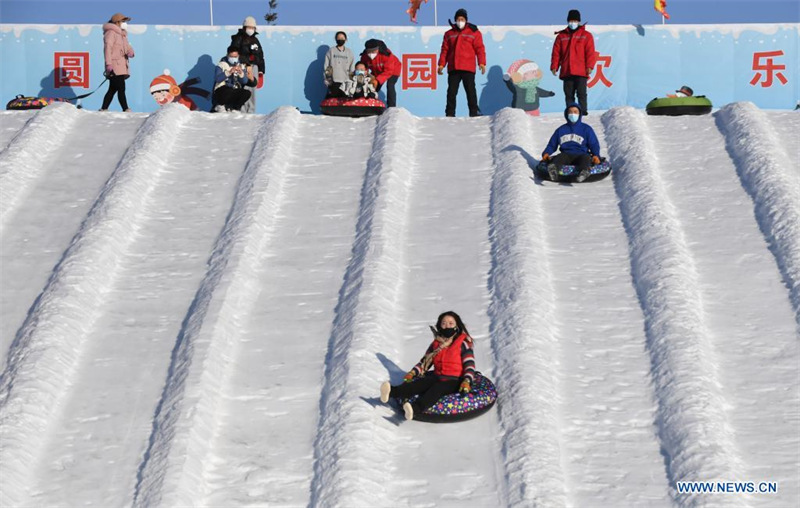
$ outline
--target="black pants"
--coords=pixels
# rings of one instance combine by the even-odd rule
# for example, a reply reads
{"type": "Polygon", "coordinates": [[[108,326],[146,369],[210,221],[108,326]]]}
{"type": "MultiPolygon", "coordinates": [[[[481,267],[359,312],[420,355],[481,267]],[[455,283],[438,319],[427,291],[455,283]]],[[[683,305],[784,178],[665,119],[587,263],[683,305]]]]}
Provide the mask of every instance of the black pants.
{"type": "Polygon", "coordinates": [[[448,78],[447,101],[445,113],[447,117],[454,117],[456,110],[456,100],[459,88],[459,84],[463,82],[464,88],[466,93],[470,117],[479,116],[480,113],[475,85],[475,72],[461,71],[456,70],[448,72],[448,78]]]}
{"type": "Polygon", "coordinates": [[[406,399],[418,394],[421,396],[412,404],[415,413],[424,411],[435,404],[442,396],[456,392],[459,387],[459,378],[440,377],[435,375],[430,374],[424,377],[418,378],[411,382],[391,387],[390,397],[397,398],[406,399]]]}
{"type": "Polygon", "coordinates": [[[341,83],[336,82],[332,82],[328,87],[327,94],[327,98],[336,98],[345,97],[345,93],[341,89],[341,83]]]}
{"type": "Polygon", "coordinates": [[[575,165],[580,170],[589,169],[591,165],[591,156],[588,154],[566,153],[562,152],[552,158],[552,163],[556,165],[560,170],[565,165],[575,165]]]}
{"type": "Polygon", "coordinates": [[[250,99],[251,91],[241,88],[234,88],[227,86],[222,86],[214,91],[214,103],[217,105],[221,105],[230,110],[240,110],[243,105],[250,99]]]}
{"type": "MultiPolygon", "coordinates": [[[[396,96],[395,85],[399,77],[397,76],[392,76],[384,83],[386,86],[386,103],[387,107],[396,107],[396,96]]],[[[382,84],[381,86],[376,87],[376,91],[378,91],[382,88],[382,84]]]]}
{"type": "Polygon", "coordinates": [[[126,97],[126,92],[125,81],[128,76],[120,76],[114,75],[109,78],[109,88],[104,97],[101,109],[107,110],[109,107],[115,94],[118,94],[118,100],[123,111],[129,109],[126,97]]]}
{"type": "Polygon", "coordinates": [[[587,78],[580,76],[570,76],[563,79],[563,89],[565,96],[565,101],[567,106],[572,103],[576,102],[575,96],[577,93],[577,102],[579,103],[583,115],[588,115],[587,92],[587,78]]]}

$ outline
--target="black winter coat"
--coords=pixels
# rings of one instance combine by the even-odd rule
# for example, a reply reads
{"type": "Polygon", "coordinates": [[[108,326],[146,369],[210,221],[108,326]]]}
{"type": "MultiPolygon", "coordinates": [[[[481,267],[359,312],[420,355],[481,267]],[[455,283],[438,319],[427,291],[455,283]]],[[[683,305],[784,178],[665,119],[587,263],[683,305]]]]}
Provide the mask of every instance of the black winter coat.
{"type": "Polygon", "coordinates": [[[252,36],[247,35],[243,27],[237,33],[231,36],[232,41],[231,46],[236,47],[239,52],[239,61],[246,64],[256,64],[260,73],[265,72],[265,65],[263,49],[257,37],[258,31],[252,36]]]}

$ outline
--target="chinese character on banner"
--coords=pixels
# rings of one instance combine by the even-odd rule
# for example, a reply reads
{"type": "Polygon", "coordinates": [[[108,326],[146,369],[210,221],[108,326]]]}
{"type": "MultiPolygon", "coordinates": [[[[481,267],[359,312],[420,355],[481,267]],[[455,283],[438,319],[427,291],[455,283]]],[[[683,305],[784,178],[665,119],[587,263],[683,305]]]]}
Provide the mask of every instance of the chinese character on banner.
{"type": "Polygon", "coordinates": [[[402,89],[405,90],[409,88],[423,88],[436,89],[437,79],[436,54],[404,54],[402,59],[403,71],[402,89]]]}
{"type": "Polygon", "coordinates": [[[593,75],[587,85],[590,89],[600,81],[608,88],[612,87],[613,83],[607,79],[603,71],[604,67],[610,67],[612,62],[612,56],[601,56],[599,52],[595,53],[597,58],[596,69],[593,75]]]}
{"type": "Polygon", "coordinates": [[[54,55],[54,88],[69,87],[74,87],[89,88],[89,52],[56,52],[54,55]]]}
{"type": "Polygon", "coordinates": [[[773,57],[782,57],[785,53],[781,50],[775,50],[777,51],[755,52],[753,55],[753,65],[752,69],[756,73],[749,83],[754,86],[761,80],[761,87],[772,87],[774,76],[780,81],[782,85],[786,85],[788,81],[784,74],[778,71],[786,70],[786,64],[774,64],[773,57]],[[764,77],[760,71],[764,71],[766,75],[764,77]],[[762,63],[763,58],[766,62],[762,63]]]}

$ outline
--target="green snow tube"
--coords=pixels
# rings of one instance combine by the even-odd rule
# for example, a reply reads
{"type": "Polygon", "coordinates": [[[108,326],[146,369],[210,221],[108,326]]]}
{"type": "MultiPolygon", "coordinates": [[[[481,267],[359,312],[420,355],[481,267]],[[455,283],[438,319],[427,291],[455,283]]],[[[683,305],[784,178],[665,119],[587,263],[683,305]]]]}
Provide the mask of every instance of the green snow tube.
{"type": "Polygon", "coordinates": [[[690,97],[660,98],[655,98],[648,103],[646,107],[646,111],[648,115],[664,115],[668,116],[691,115],[701,115],[710,113],[712,109],[712,104],[710,100],[704,96],[694,96],[690,97]]]}

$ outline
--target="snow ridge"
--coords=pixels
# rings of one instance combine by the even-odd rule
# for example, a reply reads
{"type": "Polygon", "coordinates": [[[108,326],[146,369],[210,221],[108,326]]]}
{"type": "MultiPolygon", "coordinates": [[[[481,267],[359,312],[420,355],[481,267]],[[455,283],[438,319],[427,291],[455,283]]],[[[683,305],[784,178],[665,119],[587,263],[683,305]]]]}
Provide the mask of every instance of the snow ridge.
{"type": "Polygon", "coordinates": [[[0,154],[0,232],[14,208],[27,193],[32,184],[38,179],[48,157],[62,146],[82,112],[67,102],[45,107],[33,116],[0,154]]]}
{"type": "MultiPolygon", "coordinates": [[[[165,168],[165,157],[174,146],[174,132],[182,127],[190,117],[189,111],[179,105],[163,109],[150,117],[139,130],[135,139],[99,196],[17,333],[0,380],[0,457],[0,505],[20,505],[24,502],[37,459],[47,440],[49,424],[57,415],[60,406],[68,394],[85,346],[85,339],[102,313],[105,296],[112,287],[145,216],[144,212],[165,168]]],[[[78,113],[69,106],[53,109],[36,124],[35,137],[44,136],[49,124],[78,113]]],[[[21,153],[32,139],[28,139],[20,148],[21,153]]]]}
{"type": "Polygon", "coordinates": [[[381,116],[376,129],[372,153],[367,166],[351,260],[345,274],[328,349],[320,406],[321,415],[314,450],[315,461],[309,506],[390,506],[396,502],[385,487],[386,479],[392,477],[392,470],[373,468],[370,464],[387,464],[396,447],[396,431],[384,421],[376,421],[375,412],[360,397],[376,394],[380,382],[388,377],[375,352],[384,351],[389,355],[397,353],[388,339],[398,330],[397,310],[402,301],[403,276],[405,267],[404,246],[408,220],[408,206],[414,167],[406,155],[414,152],[416,118],[404,110],[392,108],[381,116]]]}
{"type": "Polygon", "coordinates": [[[751,103],[733,103],[715,113],[718,127],[725,136],[728,151],[734,160],[743,186],[753,200],[758,223],[771,249],[790,292],[790,296],[797,322],[800,327],[800,176],[788,166],[799,154],[789,154],[777,141],[777,137],[764,112],[751,103]],[[751,147],[760,147],[756,151],[751,147]]]}
{"type": "Polygon", "coordinates": [[[494,165],[490,211],[490,234],[493,265],[489,280],[492,298],[489,310],[493,353],[496,362],[494,371],[500,395],[498,406],[503,433],[503,442],[509,506],[567,506],[566,481],[561,462],[561,443],[559,415],[560,350],[558,345],[555,294],[548,259],[547,234],[538,187],[530,184],[531,169],[518,152],[530,137],[529,120],[522,111],[506,108],[495,115],[491,124],[494,165]]]}
{"type": "Polygon", "coordinates": [[[657,426],[664,454],[673,497],[678,506],[737,506],[745,504],[743,497],[725,497],[709,495],[680,496],[674,484],[679,481],[728,480],[740,478],[741,467],[718,378],[712,338],[707,330],[696,270],[675,211],[659,174],[663,170],[654,159],[655,150],[643,113],[631,107],[613,108],[602,116],[609,151],[615,171],[614,182],[625,227],[628,234],[632,276],[645,317],[647,345],[658,404],[657,426]]]}
{"type": "Polygon", "coordinates": [[[238,184],[233,206],[209,260],[207,273],[197,292],[177,338],[165,387],[155,415],[149,446],[140,468],[133,504],[137,506],[194,506],[204,504],[207,493],[206,473],[218,424],[218,412],[222,405],[222,388],[234,368],[235,351],[259,291],[258,276],[261,260],[270,240],[274,222],[283,196],[283,187],[301,115],[295,108],[284,107],[267,116],[257,135],[257,141],[245,170],[238,184]]]}

